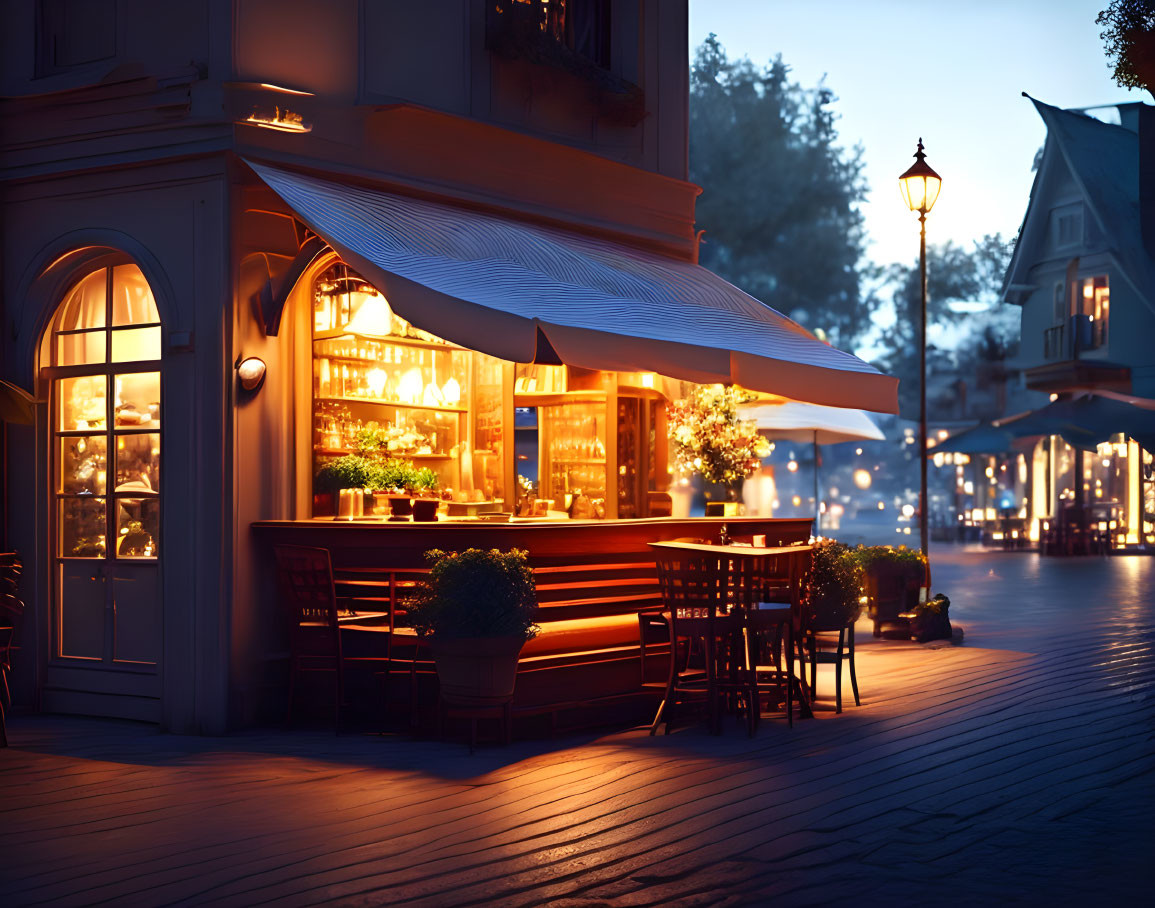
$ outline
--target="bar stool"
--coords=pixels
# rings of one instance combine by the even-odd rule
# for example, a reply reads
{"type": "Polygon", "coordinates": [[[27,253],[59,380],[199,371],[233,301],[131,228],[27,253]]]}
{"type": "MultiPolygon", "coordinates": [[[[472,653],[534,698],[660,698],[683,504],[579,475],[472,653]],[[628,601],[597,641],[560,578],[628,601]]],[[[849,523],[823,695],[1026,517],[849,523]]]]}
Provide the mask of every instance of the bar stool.
{"type": "Polygon", "coordinates": [[[795,644],[797,581],[788,559],[769,556],[760,558],[744,558],[734,564],[731,571],[732,595],[743,614],[747,647],[746,661],[756,693],[755,724],[761,719],[761,701],[773,693],[777,702],[783,703],[789,727],[793,726],[793,705],[795,698],[795,677],[792,669],[795,644]]]}
{"type": "Polygon", "coordinates": [[[692,699],[704,697],[708,707],[710,731],[718,735],[724,695],[734,694],[744,699],[750,733],[757,715],[757,693],[749,673],[744,671],[743,615],[731,606],[729,561],[725,556],[704,552],[683,552],[665,551],[656,556],[659,583],[666,610],[663,615],[669,623],[671,644],[669,671],[664,695],[650,728],[651,736],[665,720],[665,733],[669,734],[671,709],[692,699]],[[701,667],[692,665],[695,648],[701,652],[701,667]]]}

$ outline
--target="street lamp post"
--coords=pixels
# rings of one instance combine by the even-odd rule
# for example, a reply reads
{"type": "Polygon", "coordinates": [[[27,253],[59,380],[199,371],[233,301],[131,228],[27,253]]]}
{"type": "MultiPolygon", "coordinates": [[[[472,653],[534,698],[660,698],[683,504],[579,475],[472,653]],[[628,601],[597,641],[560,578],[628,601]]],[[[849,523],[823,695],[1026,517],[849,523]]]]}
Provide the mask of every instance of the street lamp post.
{"type": "Polygon", "coordinates": [[[920,136],[915,156],[915,163],[899,177],[901,193],[910,210],[918,212],[920,225],[920,272],[921,294],[920,347],[920,495],[919,503],[920,543],[923,554],[927,555],[929,550],[928,527],[928,506],[927,457],[928,453],[926,352],[927,308],[926,239],[925,221],[937,198],[941,187],[941,177],[925,162],[924,147],[920,136]]]}

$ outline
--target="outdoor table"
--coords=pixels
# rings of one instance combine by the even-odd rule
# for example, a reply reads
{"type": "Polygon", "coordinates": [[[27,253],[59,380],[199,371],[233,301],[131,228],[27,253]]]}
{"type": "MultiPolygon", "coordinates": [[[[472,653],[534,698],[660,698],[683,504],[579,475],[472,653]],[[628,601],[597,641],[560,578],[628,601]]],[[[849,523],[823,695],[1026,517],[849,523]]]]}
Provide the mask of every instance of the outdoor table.
{"type": "MultiPolygon", "coordinates": [[[[786,572],[776,572],[771,578],[779,588],[785,586],[794,629],[801,627],[801,581],[807,562],[813,549],[813,545],[769,546],[757,546],[749,544],[731,543],[727,545],[676,541],[649,542],[650,547],[655,549],[688,551],[727,557],[732,567],[735,562],[751,559],[782,558],[786,572]]],[[[786,669],[796,684],[801,717],[812,717],[811,699],[808,687],[803,677],[794,673],[794,653],[788,644],[786,669]]],[[[734,596],[730,603],[754,613],[760,603],[756,594],[751,594],[747,590],[747,594],[734,596]]]]}

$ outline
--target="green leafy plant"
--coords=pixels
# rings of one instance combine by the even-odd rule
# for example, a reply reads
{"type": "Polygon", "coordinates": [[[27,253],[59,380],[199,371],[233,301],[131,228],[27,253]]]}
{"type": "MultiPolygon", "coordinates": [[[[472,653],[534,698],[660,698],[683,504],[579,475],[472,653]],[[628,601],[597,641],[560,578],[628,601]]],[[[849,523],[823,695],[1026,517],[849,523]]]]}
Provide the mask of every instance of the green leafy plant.
{"type": "Polygon", "coordinates": [[[437,488],[438,484],[438,476],[431,468],[427,467],[414,469],[409,479],[409,484],[405,487],[419,491],[431,491],[437,488]]]}
{"type": "Polygon", "coordinates": [[[375,425],[359,429],[356,434],[353,445],[355,451],[362,457],[372,458],[380,456],[387,448],[388,437],[386,432],[375,425]]]}
{"type": "Polygon", "coordinates": [[[374,488],[378,490],[405,490],[411,485],[414,468],[410,462],[399,459],[391,458],[376,464],[376,475],[374,488]]]}
{"type": "Polygon", "coordinates": [[[431,569],[427,579],[420,584],[409,610],[409,617],[420,634],[449,639],[499,637],[513,637],[527,641],[536,635],[538,628],[535,623],[538,609],[534,579],[525,551],[471,548],[461,552],[434,550],[425,553],[431,569]]]}
{"type": "Polygon", "coordinates": [[[314,490],[319,493],[335,493],[339,490],[353,488],[370,489],[374,488],[379,474],[377,465],[366,458],[355,455],[347,455],[338,459],[324,464],[317,473],[314,479],[314,490]]]}
{"type": "Polygon", "coordinates": [[[887,545],[869,546],[858,545],[853,552],[863,569],[868,570],[873,566],[883,563],[895,565],[904,565],[917,566],[925,569],[926,559],[922,552],[916,549],[910,549],[905,546],[892,547],[887,545]]]}
{"type": "Polygon", "coordinates": [[[833,540],[822,540],[813,549],[811,569],[808,581],[807,598],[810,626],[821,629],[831,629],[844,627],[859,617],[862,609],[863,583],[863,569],[855,550],[833,540]]]}

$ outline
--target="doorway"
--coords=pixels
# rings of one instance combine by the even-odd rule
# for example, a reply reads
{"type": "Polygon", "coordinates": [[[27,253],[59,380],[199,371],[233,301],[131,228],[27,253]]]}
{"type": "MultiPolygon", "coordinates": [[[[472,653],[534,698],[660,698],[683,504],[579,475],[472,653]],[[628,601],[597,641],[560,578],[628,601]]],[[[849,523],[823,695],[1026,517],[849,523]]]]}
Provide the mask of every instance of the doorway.
{"type": "Polygon", "coordinates": [[[52,578],[50,655],[43,688],[45,709],[159,720],[160,690],[157,676],[161,650],[161,483],[162,417],[160,408],[162,328],[154,296],[138,266],[119,261],[89,272],[66,293],[46,332],[41,349],[42,374],[49,389],[49,525],[52,578]]]}

